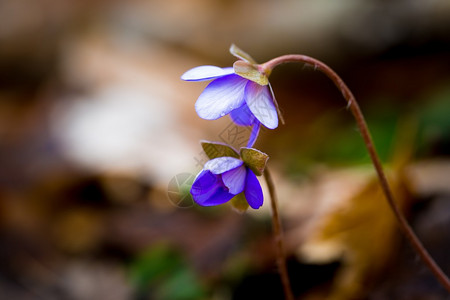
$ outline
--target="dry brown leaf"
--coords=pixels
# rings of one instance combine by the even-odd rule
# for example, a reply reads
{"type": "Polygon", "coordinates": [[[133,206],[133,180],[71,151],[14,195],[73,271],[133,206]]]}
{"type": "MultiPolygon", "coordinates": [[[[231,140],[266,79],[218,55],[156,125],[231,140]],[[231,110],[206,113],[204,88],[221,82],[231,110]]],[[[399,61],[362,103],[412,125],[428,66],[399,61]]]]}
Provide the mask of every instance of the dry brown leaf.
{"type": "MultiPolygon", "coordinates": [[[[358,299],[364,296],[370,286],[388,267],[389,261],[395,252],[399,236],[396,221],[382,193],[379,183],[375,177],[370,177],[358,192],[347,198],[343,198],[330,209],[327,214],[321,217],[299,249],[301,259],[310,263],[325,263],[340,260],[342,265],[335,277],[326,299],[358,299]]],[[[389,181],[396,200],[403,209],[405,206],[407,193],[398,174],[390,174],[389,181]]]]}

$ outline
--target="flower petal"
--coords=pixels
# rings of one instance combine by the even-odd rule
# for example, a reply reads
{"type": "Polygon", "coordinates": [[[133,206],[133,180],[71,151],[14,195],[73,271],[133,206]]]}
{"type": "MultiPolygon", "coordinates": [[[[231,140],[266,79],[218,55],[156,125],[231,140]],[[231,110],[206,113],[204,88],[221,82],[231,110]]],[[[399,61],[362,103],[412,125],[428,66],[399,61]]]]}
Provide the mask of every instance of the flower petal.
{"type": "Polygon", "coordinates": [[[213,206],[223,204],[227,202],[232,199],[235,195],[228,192],[225,188],[222,187],[217,189],[215,194],[214,194],[208,198],[204,198],[200,199],[200,198],[196,199],[193,197],[194,201],[198,204],[202,206],[213,206]]]}
{"type": "Polygon", "coordinates": [[[212,186],[216,184],[220,181],[220,177],[219,175],[215,175],[213,174],[208,170],[203,169],[196,177],[192,186],[191,191],[192,191],[196,194],[202,193],[207,190],[209,190],[212,186]]]}
{"type": "Polygon", "coordinates": [[[265,126],[270,129],[275,129],[278,125],[278,121],[277,110],[273,101],[272,96],[268,87],[259,85],[253,82],[249,81],[246,87],[245,92],[245,100],[250,110],[261,123],[265,126]]]}
{"type": "Polygon", "coordinates": [[[219,175],[213,175],[210,171],[206,170],[202,170],[197,176],[191,188],[190,192],[193,197],[199,199],[208,198],[215,193],[217,188],[221,186],[221,180],[219,175]]]}
{"type": "Polygon", "coordinates": [[[233,122],[238,125],[243,126],[251,126],[254,122],[256,119],[253,114],[248,107],[245,102],[242,106],[232,111],[231,110],[230,116],[233,122]]]}
{"type": "Polygon", "coordinates": [[[227,114],[231,111],[241,106],[244,102],[244,93],[247,80],[235,74],[231,74],[214,80],[209,84],[201,94],[195,104],[195,108],[199,116],[204,119],[211,120],[217,119],[227,114]]]}
{"type": "Polygon", "coordinates": [[[257,209],[262,206],[263,202],[263,196],[262,189],[258,180],[255,174],[251,170],[247,168],[246,180],[244,193],[248,203],[253,209],[257,209]]]}
{"type": "Polygon", "coordinates": [[[222,204],[228,201],[235,196],[233,194],[229,193],[228,190],[223,184],[220,178],[220,176],[212,174],[209,170],[202,170],[198,175],[193,184],[190,191],[193,198],[196,203],[203,206],[209,206],[222,204]]]}
{"type": "Polygon", "coordinates": [[[224,185],[228,188],[230,193],[235,194],[235,195],[241,193],[244,189],[245,185],[246,171],[246,167],[242,165],[241,166],[228,171],[222,174],[222,178],[224,185]]]}
{"type": "Polygon", "coordinates": [[[249,139],[249,140],[246,147],[249,148],[253,147],[254,143],[255,143],[259,133],[260,129],[260,124],[257,120],[253,126],[249,139]]]}
{"type": "Polygon", "coordinates": [[[209,171],[213,174],[221,174],[225,172],[241,166],[243,163],[243,161],[237,158],[231,157],[219,157],[214,159],[210,160],[204,165],[204,169],[209,171]]]}
{"type": "Polygon", "coordinates": [[[232,67],[222,68],[216,66],[204,65],[206,66],[201,66],[193,68],[184,73],[181,77],[182,80],[189,81],[202,81],[209,80],[224,76],[229,75],[234,73],[234,69],[232,67]]]}

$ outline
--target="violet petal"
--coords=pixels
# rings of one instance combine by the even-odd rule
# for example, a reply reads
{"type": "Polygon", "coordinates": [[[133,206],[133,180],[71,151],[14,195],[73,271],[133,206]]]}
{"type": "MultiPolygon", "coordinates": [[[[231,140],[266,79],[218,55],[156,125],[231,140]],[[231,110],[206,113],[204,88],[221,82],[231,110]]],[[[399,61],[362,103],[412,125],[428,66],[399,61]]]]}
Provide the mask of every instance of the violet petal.
{"type": "Polygon", "coordinates": [[[259,133],[260,129],[260,124],[257,120],[253,126],[249,139],[249,140],[246,147],[250,148],[253,147],[254,143],[255,143],[259,133]]]}
{"type": "Polygon", "coordinates": [[[245,100],[250,110],[261,123],[265,126],[270,129],[275,129],[278,125],[278,120],[277,111],[270,91],[267,86],[262,86],[253,82],[249,81],[246,87],[245,92],[245,100]]]}
{"type": "Polygon", "coordinates": [[[235,74],[231,74],[214,80],[208,85],[200,95],[195,105],[196,112],[201,118],[209,120],[215,120],[227,114],[233,110],[240,107],[244,102],[244,93],[247,80],[235,74]]]}
{"type": "Polygon", "coordinates": [[[235,195],[241,193],[244,189],[245,185],[246,171],[246,167],[242,165],[241,166],[228,171],[222,174],[222,178],[224,185],[228,188],[230,193],[235,194],[235,195]]]}
{"type": "Polygon", "coordinates": [[[254,123],[255,119],[254,115],[253,114],[250,110],[246,103],[244,101],[244,103],[241,107],[234,110],[230,113],[230,116],[233,122],[238,125],[243,126],[250,126],[254,123]]]}
{"type": "Polygon", "coordinates": [[[248,203],[253,209],[257,209],[262,206],[263,202],[263,196],[262,189],[258,180],[255,174],[251,170],[247,168],[246,180],[244,193],[248,203]]]}
{"type": "Polygon", "coordinates": [[[193,198],[196,203],[203,206],[209,206],[222,204],[230,200],[234,195],[228,192],[228,188],[225,187],[222,182],[219,175],[213,175],[210,171],[206,170],[202,170],[197,177],[194,182],[192,186],[190,191],[193,198]]]}

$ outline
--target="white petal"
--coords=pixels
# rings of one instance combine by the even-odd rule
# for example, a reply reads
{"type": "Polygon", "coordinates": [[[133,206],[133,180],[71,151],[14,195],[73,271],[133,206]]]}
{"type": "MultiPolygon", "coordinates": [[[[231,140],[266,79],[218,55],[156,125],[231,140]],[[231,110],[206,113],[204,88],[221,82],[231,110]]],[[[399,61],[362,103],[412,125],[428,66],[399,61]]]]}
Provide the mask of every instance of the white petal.
{"type": "Polygon", "coordinates": [[[205,65],[207,66],[201,66],[193,68],[184,73],[181,77],[182,80],[191,81],[200,81],[209,80],[228,75],[235,73],[232,67],[225,68],[221,68],[216,66],[205,65]]]}
{"type": "Polygon", "coordinates": [[[204,169],[207,170],[211,171],[211,173],[216,174],[221,174],[225,172],[238,167],[242,165],[243,161],[239,159],[231,157],[219,157],[214,159],[210,160],[204,165],[204,169]]]}

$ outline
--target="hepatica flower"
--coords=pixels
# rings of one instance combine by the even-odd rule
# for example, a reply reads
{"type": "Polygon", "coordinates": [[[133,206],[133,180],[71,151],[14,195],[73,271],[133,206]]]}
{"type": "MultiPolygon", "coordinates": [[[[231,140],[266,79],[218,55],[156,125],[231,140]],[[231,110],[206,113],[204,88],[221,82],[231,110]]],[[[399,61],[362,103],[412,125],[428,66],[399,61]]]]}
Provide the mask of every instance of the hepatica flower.
{"type": "Polygon", "coordinates": [[[258,134],[260,124],[270,129],[275,129],[278,125],[278,109],[267,76],[258,71],[256,62],[247,54],[232,44],[230,51],[233,55],[241,59],[235,63],[233,67],[222,68],[214,66],[202,66],[196,67],[184,73],[180,78],[187,81],[201,81],[212,80],[200,95],[195,105],[196,112],[202,118],[208,120],[214,120],[229,114],[235,123],[242,126],[254,126],[249,140],[248,147],[252,146],[258,134]]]}
{"type": "Polygon", "coordinates": [[[190,191],[193,198],[196,203],[202,206],[211,206],[223,204],[231,200],[234,207],[242,211],[250,207],[257,209],[263,205],[263,195],[262,190],[256,175],[261,175],[267,162],[268,156],[258,150],[251,148],[241,148],[240,154],[230,147],[224,144],[208,142],[202,142],[202,146],[209,158],[211,158],[197,176],[190,191]]]}

